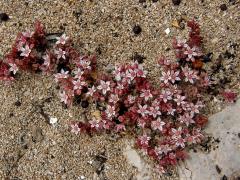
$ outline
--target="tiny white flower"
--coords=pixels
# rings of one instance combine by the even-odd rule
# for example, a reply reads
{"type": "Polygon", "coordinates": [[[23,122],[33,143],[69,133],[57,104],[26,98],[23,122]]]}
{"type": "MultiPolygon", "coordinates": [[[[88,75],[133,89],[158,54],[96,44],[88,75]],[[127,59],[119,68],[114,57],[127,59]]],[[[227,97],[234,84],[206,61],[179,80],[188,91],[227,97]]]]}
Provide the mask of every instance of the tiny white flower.
{"type": "Polygon", "coordinates": [[[159,117],[156,121],[152,121],[151,124],[151,126],[153,130],[157,130],[162,131],[163,129],[164,124],[165,126],[165,122],[161,121],[161,120],[159,117]]]}
{"type": "Polygon", "coordinates": [[[94,85],[90,88],[88,88],[87,96],[93,96],[94,92],[95,94],[96,89],[94,85]]]}
{"type": "Polygon", "coordinates": [[[168,90],[162,90],[162,92],[160,96],[161,100],[162,98],[165,103],[167,102],[167,101],[172,99],[172,93],[168,90]]]}
{"type": "Polygon", "coordinates": [[[95,128],[98,129],[100,127],[99,122],[96,118],[92,118],[94,119],[88,122],[91,124],[91,128],[95,128]]]}
{"type": "Polygon", "coordinates": [[[81,78],[84,73],[84,71],[83,71],[79,68],[77,68],[74,72],[73,70],[74,76],[75,74],[74,78],[78,79],[82,79],[81,78]]]}
{"type": "Polygon", "coordinates": [[[139,139],[142,145],[148,145],[149,141],[149,140],[152,138],[146,135],[148,134],[145,134],[141,136],[140,135],[139,139]]]}
{"type": "Polygon", "coordinates": [[[71,124],[71,132],[76,134],[77,135],[80,131],[80,129],[77,123],[73,124],[71,124]]]}
{"type": "Polygon", "coordinates": [[[44,61],[43,65],[47,66],[47,68],[50,64],[50,56],[47,54],[43,56],[44,61]]]}
{"type": "Polygon", "coordinates": [[[98,90],[102,90],[102,92],[104,95],[108,92],[106,91],[110,91],[110,81],[105,81],[101,80],[100,83],[100,84],[97,88],[98,90]]]}
{"type": "Polygon", "coordinates": [[[12,74],[17,74],[15,73],[19,70],[16,64],[14,63],[9,63],[10,67],[9,71],[10,70],[12,72],[14,73],[12,74]]]}
{"type": "Polygon", "coordinates": [[[28,45],[25,45],[25,47],[21,47],[20,49],[21,53],[20,56],[27,57],[28,57],[31,52],[31,50],[28,45]]]}
{"type": "Polygon", "coordinates": [[[69,77],[69,73],[68,75],[69,71],[65,71],[62,69],[61,68],[61,72],[56,74],[54,74],[55,80],[57,83],[59,80],[60,79],[67,79],[69,77]]]}
{"type": "Polygon", "coordinates": [[[115,116],[116,114],[115,107],[113,106],[107,105],[106,111],[105,111],[109,119],[110,118],[111,118],[115,116]]]}
{"type": "Polygon", "coordinates": [[[30,38],[34,35],[33,34],[35,33],[29,30],[26,31],[21,34],[25,37],[30,38]]]}
{"type": "Polygon", "coordinates": [[[56,37],[57,40],[56,44],[60,44],[64,45],[69,38],[70,37],[67,37],[65,33],[61,36],[60,37],[56,37]]]}
{"type": "Polygon", "coordinates": [[[138,107],[140,108],[136,111],[144,117],[146,116],[144,115],[146,115],[150,112],[146,109],[148,108],[147,104],[146,104],[143,106],[139,104],[138,107]]]}
{"type": "Polygon", "coordinates": [[[82,86],[86,86],[87,83],[84,81],[82,81],[78,79],[77,81],[73,80],[75,81],[72,81],[74,86],[73,89],[76,90],[80,90],[84,87],[82,86]]]}
{"type": "Polygon", "coordinates": [[[116,94],[111,94],[109,99],[109,103],[110,101],[111,103],[116,104],[119,100],[118,95],[116,94]]]}
{"type": "Polygon", "coordinates": [[[61,102],[65,102],[63,103],[68,104],[68,96],[65,91],[61,92],[60,92],[59,96],[60,94],[60,98],[61,102]]]}
{"type": "Polygon", "coordinates": [[[140,97],[143,97],[145,101],[147,101],[153,97],[150,90],[143,90],[141,94],[140,93],[140,97]]]}
{"type": "Polygon", "coordinates": [[[81,65],[83,69],[86,69],[91,70],[91,65],[90,67],[91,62],[87,60],[83,59],[81,59],[79,65],[81,65]]]}
{"type": "Polygon", "coordinates": [[[66,53],[67,52],[63,51],[60,47],[58,50],[55,50],[55,54],[57,55],[57,59],[64,58],[62,59],[66,59],[66,55],[65,57],[66,53]]]}

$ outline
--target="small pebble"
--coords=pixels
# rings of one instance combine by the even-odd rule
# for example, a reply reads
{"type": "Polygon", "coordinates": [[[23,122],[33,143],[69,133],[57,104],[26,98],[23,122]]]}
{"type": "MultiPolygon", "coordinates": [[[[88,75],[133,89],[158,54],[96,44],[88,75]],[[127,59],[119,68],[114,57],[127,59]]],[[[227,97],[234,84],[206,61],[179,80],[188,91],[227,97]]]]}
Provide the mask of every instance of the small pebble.
{"type": "Polygon", "coordinates": [[[57,123],[58,119],[56,118],[51,117],[49,121],[49,122],[51,125],[55,125],[57,123]]]}
{"type": "Polygon", "coordinates": [[[166,34],[168,35],[170,32],[170,28],[167,28],[165,31],[166,34]]]}
{"type": "Polygon", "coordinates": [[[82,101],[81,104],[81,105],[83,108],[87,108],[89,106],[89,102],[85,100],[86,101],[82,101]]]}
{"type": "Polygon", "coordinates": [[[139,0],[139,3],[145,3],[147,1],[145,0],[139,0]]]}
{"type": "Polygon", "coordinates": [[[80,180],[84,180],[85,178],[85,176],[80,176],[80,180]]]}
{"type": "Polygon", "coordinates": [[[215,167],[217,172],[218,172],[219,175],[221,172],[221,170],[219,166],[217,164],[215,167]]]}
{"type": "Polygon", "coordinates": [[[182,0],[172,0],[172,3],[175,5],[180,5],[181,1],[182,0]]]}
{"type": "Polygon", "coordinates": [[[82,89],[83,94],[84,93],[87,93],[88,92],[88,88],[84,86],[82,89]]]}
{"type": "Polygon", "coordinates": [[[9,20],[9,16],[5,13],[0,13],[0,17],[1,21],[5,21],[9,20]]]}
{"type": "Polygon", "coordinates": [[[223,180],[228,180],[227,176],[225,175],[220,179],[223,180]]]}
{"type": "Polygon", "coordinates": [[[139,25],[135,25],[133,28],[133,30],[134,34],[138,35],[139,34],[143,31],[142,30],[140,26],[139,25]]]}
{"type": "Polygon", "coordinates": [[[19,107],[20,105],[21,107],[21,102],[19,100],[15,102],[15,106],[19,107]]]}
{"type": "Polygon", "coordinates": [[[144,56],[140,55],[137,53],[135,53],[133,57],[133,60],[138,62],[139,64],[143,63],[143,62],[145,58],[144,56]]]}
{"type": "Polygon", "coordinates": [[[227,5],[226,4],[222,4],[221,6],[220,4],[220,8],[222,11],[226,11],[227,9],[227,5]]]}

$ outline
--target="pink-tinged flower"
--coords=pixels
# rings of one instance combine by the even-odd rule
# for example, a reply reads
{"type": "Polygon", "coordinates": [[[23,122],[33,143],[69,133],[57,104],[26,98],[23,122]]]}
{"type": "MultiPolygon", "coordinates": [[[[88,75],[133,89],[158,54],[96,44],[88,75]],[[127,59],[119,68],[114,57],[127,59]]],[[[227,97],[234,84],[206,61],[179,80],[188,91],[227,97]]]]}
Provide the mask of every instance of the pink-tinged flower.
{"type": "Polygon", "coordinates": [[[197,71],[192,70],[187,66],[183,68],[182,67],[182,71],[185,77],[185,82],[189,82],[193,84],[194,84],[194,80],[199,79],[198,74],[197,76],[197,71]]]}
{"type": "Polygon", "coordinates": [[[111,119],[112,118],[116,115],[115,107],[113,106],[107,105],[106,109],[105,113],[106,111],[107,117],[111,119]]]}
{"type": "Polygon", "coordinates": [[[163,70],[162,75],[160,78],[160,80],[164,82],[166,85],[168,82],[171,78],[171,72],[170,71],[164,72],[163,70]]]}
{"type": "Polygon", "coordinates": [[[26,47],[21,47],[20,50],[21,52],[20,56],[27,57],[30,55],[31,51],[30,47],[27,45],[24,46],[26,47]]]}
{"type": "Polygon", "coordinates": [[[177,104],[179,106],[186,103],[184,100],[187,98],[185,96],[177,95],[176,94],[176,98],[174,100],[177,104]]]}
{"type": "Polygon", "coordinates": [[[139,104],[138,107],[140,108],[136,111],[143,116],[144,118],[146,114],[147,115],[149,113],[147,109],[148,107],[146,104],[143,106],[139,104]]]}
{"type": "Polygon", "coordinates": [[[181,72],[177,71],[173,71],[172,69],[171,73],[170,78],[169,80],[173,83],[175,83],[175,81],[180,81],[181,79],[179,77],[179,73],[181,72]]]}
{"type": "Polygon", "coordinates": [[[201,80],[201,82],[202,86],[206,86],[205,87],[210,85],[211,83],[210,79],[208,75],[205,75],[201,80]]]}
{"type": "Polygon", "coordinates": [[[29,30],[28,30],[24,32],[22,32],[22,35],[27,38],[31,38],[33,35],[35,33],[29,30]]]}
{"type": "Polygon", "coordinates": [[[9,71],[13,72],[13,74],[17,74],[16,73],[19,69],[15,63],[9,63],[10,67],[9,71]]]}
{"type": "Polygon", "coordinates": [[[170,60],[165,58],[166,57],[161,57],[158,62],[159,65],[169,66],[171,63],[171,61],[170,60]]]}
{"type": "Polygon", "coordinates": [[[183,114],[185,115],[180,115],[178,119],[179,122],[186,124],[186,126],[190,126],[188,125],[196,122],[193,120],[193,115],[188,113],[183,114]]]}
{"type": "Polygon", "coordinates": [[[69,77],[69,73],[68,75],[69,71],[65,71],[62,69],[61,68],[61,72],[54,75],[56,83],[57,81],[58,83],[59,79],[67,79],[69,77]]]}
{"type": "Polygon", "coordinates": [[[49,67],[50,65],[50,56],[47,54],[42,57],[44,61],[43,65],[49,67]]]}
{"type": "Polygon", "coordinates": [[[116,88],[119,90],[123,90],[124,89],[124,85],[122,83],[118,83],[116,88]]]}
{"type": "Polygon", "coordinates": [[[91,62],[85,59],[80,59],[80,63],[79,64],[82,68],[87,70],[91,70],[91,65],[90,67],[91,62]]]}
{"type": "Polygon", "coordinates": [[[105,81],[101,80],[100,83],[100,84],[97,88],[98,90],[102,90],[102,93],[105,95],[109,90],[110,92],[110,81],[105,81]]]}
{"type": "Polygon", "coordinates": [[[17,42],[17,43],[16,47],[18,51],[21,51],[21,49],[24,45],[26,43],[22,41],[21,41],[17,42]]]}
{"type": "Polygon", "coordinates": [[[110,102],[114,104],[116,104],[119,100],[119,98],[117,94],[111,94],[109,99],[109,103],[110,102]]]}
{"type": "Polygon", "coordinates": [[[153,97],[153,95],[152,95],[150,90],[144,90],[146,89],[142,90],[142,94],[141,92],[140,97],[144,98],[145,101],[147,101],[153,97]]]}
{"type": "Polygon", "coordinates": [[[79,125],[76,123],[70,125],[71,127],[71,132],[77,135],[80,131],[79,125]]]}
{"type": "Polygon", "coordinates": [[[195,60],[194,56],[195,57],[199,55],[197,51],[197,48],[196,47],[190,48],[188,45],[186,48],[186,51],[184,51],[184,54],[187,55],[187,59],[185,60],[194,62],[195,60]]]}
{"type": "Polygon", "coordinates": [[[112,73],[117,81],[120,81],[122,76],[121,75],[121,67],[117,66],[115,66],[115,68],[112,73]]]}
{"type": "Polygon", "coordinates": [[[137,63],[134,65],[139,66],[135,69],[133,70],[136,72],[136,76],[139,77],[147,78],[146,77],[147,73],[148,72],[144,70],[142,65],[140,65],[137,63]]]}
{"type": "Polygon", "coordinates": [[[188,105],[188,109],[192,115],[200,113],[199,112],[199,108],[198,110],[199,106],[197,105],[192,104],[194,103],[189,103],[188,105]]]}
{"type": "Polygon", "coordinates": [[[155,148],[156,152],[160,155],[164,154],[167,155],[170,151],[174,150],[168,145],[170,144],[164,144],[166,145],[161,145],[155,148]]]}
{"type": "Polygon", "coordinates": [[[186,39],[180,40],[182,39],[178,39],[177,42],[177,47],[186,47],[189,46],[185,43],[187,42],[186,39]]]}
{"type": "Polygon", "coordinates": [[[159,165],[156,166],[156,171],[162,173],[160,174],[165,174],[166,172],[165,168],[163,166],[159,165]]]}
{"type": "Polygon", "coordinates": [[[174,114],[176,110],[176,109],[173,108],[172,105],[173,104],[169,104],[167,107],[167,114],[170,115],[174,116],[174,114]]]}
{"type": "Polygon", "coordinates": [[[116,132],[126,131],[126,128],[124,124],[118,124],[115,126],[116,132]]]}
{"type": "Polygon", "coordinates": [[[180,138],[174,139],[175,146],[176,145],[178,147],[184,148],[185,146],[185,141],[186,143],[185,139],[182,138],[182,137],[178,137],[180,138]]]}
{"type": "Polygon", "coordinates": [[[156,100],[152,101],[152,107],[155,107],[160,105],[160,103],[159,99],[154,99],[156,100]]]}
{"type": "Polygon", "coordinates": [[[201,129],[199,128],[194,128],[192,132],[192,135],[188,134],[186,139],[188,140],[186,141],[192,144],[196,144],[201,142],[201,141],[204,137],[202,133],[201,134],[201,129]]]}
{"type": "Polygon", "coordinates": [[[95,118],[94,118],[90,121],[89,121],[91,128],[99,129],[100,127],[99,121],[95,118]]]}
{"type": "Polygon", "coordinates": [[[60,92],[59,96],[60,94],[60,101],[64,103],[64,104],[68,104],[69,97],[68,96],[65,91],[61,91],[63,92],[60,92]]]}
{"type": "Polygon", "coordinates": [[[156,130],[163,131],[163,126],[167,123],[163,122],[159,117],[157,120],[151,122],[151,126],[153,130],[156,130]]]}
{"type": "Polygon", "coordinates": [[[75,76],[74,77],[74,78],[79,79],[81,79],[83,74],[84,74],[84,70],[83,72],[80,68],[78,68],[73,72],[75,76]]]}
{"type": "Polygon", "coordinates": [[[90,88],[88,88],[87,96],[93,96],[93,95],[96,91],[96,89],[94,85],[90,88]]]}
{"type": "Polygon", "coordinates": [[[161,115],[161,112],[159,110],[159,106],[151,106],[149,110],[149,115],[153,116],[155,118],[160,115],[161,115]]]}
{"type": "Polygon", "coordinates": [[[63,34],[61,35],[63,36],[57,37],[56,36],[57,41],[56,44],[60,44],[65,45],[67,40],[70,38],[68,37],[67,37],[65,33],[63,34]]]}
{"type": "Polygon", "coordinates": [[[139,123],[137,125],[142,128],[145,128],[146,122],[146,120],[142,118],[138,118],[137,122],[139,123]]]}
{"type": "Polygon", "coordinates": [[[172,99],[172,95],[171,91],[167,90],[162,90],[161,95],[160,93],[160,97],[166,104],[167,101],[172,99]]]}
{"type": "Polygon", "coordinates": [[[197,107],[199,108],[203,108],[204,106],[203,102],[199,100],[198,100],[196,104],[197,107]]]}
{"type": "Polygon", "coordinates": [[[127,99],[129,104],[133,104],[135,102],[136,98],[136,97],[132,95],[128,95],[127,99]]]}
{"type": "Polygon", "coordinates": [[[126,73],[126,77],[128,77],[131,81],[136,77],[136,73],[133,69],[129,69],[126,73]]]}
{"type": "Polygon", "coordinates": [[[178,129],[172,128],[171,129],[172,135],[172,139],[176,139],[181,138],[182,133],[182,129],[181,125],[178,129]]]}
{"type": "Polygon", "coordinates": [[[75,80],[73,81],[72,82],[74,86],[73,89],[76,90],[80,90],[84,87],[82,86],[86,86],[88,84],[84,81],[82,81],[78,79],[76,82],[75,80]]]}
{"type": "Polygon", "coordinates": [[[170,88],[171,93],[176,95],[180,95],[182,92],[181,88],[180,90],[179,87],[176,85],[172,85],[170,88]]]}
{"type": "Polygon", "coordinates": [[[66,55],[65,57],[66,53],[67,52],[63,51],[60,47],[58,50],[55,50],[55,54],[57,55],[57,59],[64,58],[62,59],[66,59],[66,55]]]}
{"type": "Polygon", "coordinates": [[[146,146],[148,146],[149,141],[151,138],[145,134],[142,136],[141,136],[138,138],[141,144],[141,145],[146,146]]]}
{"type": "Polygon", "coordinates": [[[131,78],[127,77],[123,77],[122,79],[122,83],[125,84],[131,84],[132,82],[131,78]]]}
{"type": "Polygon", "coordinates": [[[175,158],[176,160],[176,154],[172,152],[170,153],[169,154],[169,158],[174,160],[175,158]]]}

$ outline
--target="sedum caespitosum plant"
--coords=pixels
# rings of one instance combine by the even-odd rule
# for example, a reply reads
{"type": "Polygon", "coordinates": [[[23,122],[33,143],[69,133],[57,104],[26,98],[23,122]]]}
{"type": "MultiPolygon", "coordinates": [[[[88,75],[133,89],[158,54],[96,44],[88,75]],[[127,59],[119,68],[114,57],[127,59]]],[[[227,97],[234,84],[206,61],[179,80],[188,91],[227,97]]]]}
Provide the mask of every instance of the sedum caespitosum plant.
{"type": "Polygon", "coordinates": [[[173,46],[176,52],[176,60],[169,60],[165,57],[161,57],[158,62],[161,73],[159,75],[160,87],[154,87],[150,82],[147,73],[142,64],[135,62],[123,64],[118,64],[111,72],[101,73],[97,71],[96,64],[96,57],[82,55],[73,47],[70,39],[64,34],[55,38],[50,40],[44,29],[43,25],[37,21],[34,32],[28,31],[19,34],[11,51],[0,63],[0,79],[8,82],[14,80],[16,74],[19,70],[45,74],[52,74],[60,88],[59,95],[61,102],[67,106],[74,106],[74,100],[80,99],[82,103],[82,107],[87,108],[89,104],[96,105],[99,110],[100,117],[92,116],[87,122],[77,121],[71,123],[70,128],[73,133],[78,134],[81,132],[91,133],[110,132],[119,133],[124,132],[130,132],[136,140],[136,147],[140,149],[147,155],[155,161],[158,168],[161,172],[165,172],[168,167],[176,165],[179,160],[183,160],[187,157],[186,150],[189,147],[201,142],[203,138],[202,129],[207,122],[207,118],[201,114],[201,110],[204,106],[202,99],[203,93],[209,85],[209,78],[203,68],[202,38],[200,35],[200,29],[197,23],[189,20],[188,25],[190,31],[188,40],[175,38],[173,42],[173,46]]]}

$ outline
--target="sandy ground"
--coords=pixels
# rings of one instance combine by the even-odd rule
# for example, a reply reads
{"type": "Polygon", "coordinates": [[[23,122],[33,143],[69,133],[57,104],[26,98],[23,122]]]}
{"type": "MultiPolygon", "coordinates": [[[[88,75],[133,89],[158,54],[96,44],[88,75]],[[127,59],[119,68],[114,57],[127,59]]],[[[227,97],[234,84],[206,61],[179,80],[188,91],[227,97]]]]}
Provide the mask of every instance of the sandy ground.
{"type": "MultiPolygon", "coordinates": [[[[205,64],[215,84],[215,89],[223,89],[228,88],[239,91],[240,67],[239,53],[240,39],[240,1],[234,0],[229,1],[225,0],[182,0],[181,6],[173,6],[170,0],[162,0],[154,3],[149,0],[144,3],[139,3],[139,0],[60,0],[56,1],[36,0],[0,0],[0,11],[5,12],[11,17],[9,21],[0,23],[0,56],[8,52],[18,32],[32,27],[37,18],[46,26],[47,32],[65,32],[72,37],[78,49],[84,53],[97,54],[100,69],[105,69],[107,65],[131,60],[135,52],[145,56],[144,66],[150,71],[149,75],[153,81],[157,81],[159,74],[159,70],[156,66],[156,59],[161,55],[174,58],[174,53],[171,48],[172,38],[176,36],[187,37],[187,28],[177,28],[172,26],[173,20],[196,18],[200,24],[204,38],[205,51],[213,53],[212,62],[205,64]],[[132,28],[137,24],[143,29],[139,35],[134,35],[132,28]],[[219,6],[226,3],[227,11],[221,11],[219,6]],[[166,28],[170,28],[170,35],[165,34],[166,28]]],[[[128,163],[123,154],[127,138],[118,138],[105,135],[97,135],[91,138],[85,135],[75,136],[68,131],[67,124],[70,120],[81,118],[81,109],[77,107],[66,109],[62,107],[57,97],[57,91],[51,77],[44,77],[22,73],[16,83],[11,88],[0,84],[0,140],[0,179],[77,179],[83,176],[87,179],[107,179],[111,180],[134,179],[137,172],[135,167],[128,163]],[[53,127],[48,124],[41,114],[41,109],[51,117],[58,117],[58,127],[53,127]],[[105,169],[98,174],[98,168],[104,163],[105,169]]],[[[209,115],[221,110],[224,105],[220,96],[216,92],[205,98],[208,102],[206,110],[209,115]]],[[[176,172],[170,177],[165,176],[161,178],[152,173],[152,179],[178,179],[176,172]]]]}

